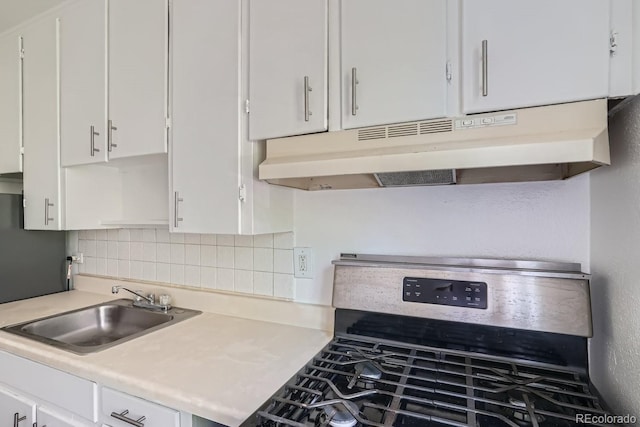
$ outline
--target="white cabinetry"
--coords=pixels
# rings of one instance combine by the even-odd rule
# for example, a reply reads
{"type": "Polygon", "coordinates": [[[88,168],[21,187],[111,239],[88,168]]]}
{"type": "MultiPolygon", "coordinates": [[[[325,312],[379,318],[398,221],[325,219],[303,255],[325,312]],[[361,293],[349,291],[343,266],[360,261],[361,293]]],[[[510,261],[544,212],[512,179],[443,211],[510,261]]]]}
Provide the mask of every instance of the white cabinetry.
{"type": "Polygon", "coordinates": [[[144,417],[141,424],[157,427],[192,427],[192,414],[179,411],[105,387],[98,394],[98,384],[6,352],[0,352],[0,426],[9,425],[24,427],[38,426],[57,427],[86,427],[98,425],[107,425],[113,427],[130,427],[132,422],[144,417]],[[19,422],[15,423],[16,415],[19,422]]]}
{"type": "Polygon", "coordinates": [[[247,3],[222,0],[183,0],[172,5],[172,116],[170,160],[171,202],[170,230],[189,233],[254,234],[290,230],[292,226],[292,196],[290,190],[271,186],[256,179],[253,174],[262,158],[263,144],[247,140],[247,125],[244,104],[247,76],[246,70],[241,67],[243,56],[247,54],[246,45],[241,46],[239,41],[246,22],[247,3]]]}
{"type": "Polygon", "coordinates": [[[37,426],[58,427],[90,427],[98,419],[96,406],[97,396],[97,384],[5,352],[0,352],[0,425],[10,425],[26,427],[37,426]]]}
{"type": "Polygon", "coordinates": [[[109,29],[108,33],[109,57],[109,115],[111,140],[109,157],[113,159],[166,152],[167,142],[167,92],[168,30],[168,0],[109,0],[109,29]]]}
{"type": "Polygon", "coordinates": [[[61,159],[62,166],[78,165],[105,162],[107,158],[106,131],[106,50],[105,46],[106,26],[106,0],[83,0],[72,4],[63,9],[61,13],[60,46],[61,90],[61,138],[62,142],[61,159]]]}
{"type": "Polygon", "coordinates": [[[146,0],[131,1],[125,0],[80,0],[62,9],[60,13],[62,22],[61,41],[62,165],[66,167],[104,162],[115,159],[167,152],[167,79],[168,43],[168,1],[146,0]]]}
{"type": "MultiPolygon", "coordinates": [[[[0,383],[31,396],[34,401],[38,402],[43,401],[94,422],[97,421],[97,385],[92,382],[6,352],[0,352],[0,383]]],[[[32,423],[26,424],[30,427],[32,423]]]]}
{"type": "Polygon", "coordinates": [[[168,162],[167,157],[168,1],[142,0],[133,2],[126,0],[78,0],[63,7],[58,13],[61,18],[61,136],[62,164],[65,168],[66,204],[66,228],[71,229],[89,229],[116,226],[167,225],[168,221],[168,162]]]}
{"type": "Polygon", "coordinates": [[[568,0],[560,2],[549,0],[518,2],[507,0],[462,0],[462,100],[464,113],[498,110],[606,97],[608,93],[609,47],[609,2],[600,0],[568,0]]]}
{"type": "Polygon", "coordinates": [[[15,427],[30,427],[34,425],[35,415],[35,402],[29,400],[13,392],[0,388],[0,423],[4,426],[12,425],[15,427]]]}
{"type": "Polygon", "coordinates": [[[130,427],[133,422],[143,419],[145,425],[157,427],[180,427],[180,412],[151,402],[128,395],[105,387],[102,387],[102,407],[101,422],[107,423],[113,427],[130,427]]]}
{"type": "Polygon", "coordinates": [[[327,130],[327,0],[275,0],[266,2],[262,0],[249,0],[249,28],[250,74],[249,93],[250,105],[249,136],[251,140],[256,140],[323,131],[327,130]]]}
{"type": "Polygon", "coordinates": [[[447,0],[342,0],[340,13],[341,83],[342,128],[346,129],[373,125],[440,117],[445,115],[447,102],[446,64],[447,60],[447,0]]]}
{"type": "Polygon", "coordinates": [[[95,426],[95,424],[80,420],[76,417],[64,414],[60,411],[58,411],[44,407],[38,406],[36,412],[37,426],[44,427],[88,427],[95,426]]]}
{"type": "Polygon", "coordinates": [[[0,37],[0,174],[22,172],[22,161],[21,150],[22,146],[21,133],[22,90],[21,44],[21,37],[15,33],[9,33],[0,37]]]}
{"type": "Polygon", "coordinates": [[[60,163],[58,73],[58,20],[52,17],[48,17],[26,27],[22,32],[24,52],[23,66],[24,98],[23,116],[24,124],[24,195],[25,201],[24,220],[26,229],[53,230],[62,230],[64,226],[62,195],[63,190],[60,163]]]}

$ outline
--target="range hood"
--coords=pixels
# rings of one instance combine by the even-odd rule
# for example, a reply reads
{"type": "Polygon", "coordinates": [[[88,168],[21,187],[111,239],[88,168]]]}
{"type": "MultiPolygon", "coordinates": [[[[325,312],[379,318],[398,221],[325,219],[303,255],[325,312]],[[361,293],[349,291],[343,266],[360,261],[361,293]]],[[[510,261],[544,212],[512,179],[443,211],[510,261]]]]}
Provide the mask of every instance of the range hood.
{"type": "Polygon", "coordinates": [[[259,178],[274,184],[309,190],[388,187],[399,186],[534,181],[564,179],[610,163],[607,123],[607,100],[595,100],[450,118],[412,122],[267,140],[267,157],[259,167],[259,178]]]}

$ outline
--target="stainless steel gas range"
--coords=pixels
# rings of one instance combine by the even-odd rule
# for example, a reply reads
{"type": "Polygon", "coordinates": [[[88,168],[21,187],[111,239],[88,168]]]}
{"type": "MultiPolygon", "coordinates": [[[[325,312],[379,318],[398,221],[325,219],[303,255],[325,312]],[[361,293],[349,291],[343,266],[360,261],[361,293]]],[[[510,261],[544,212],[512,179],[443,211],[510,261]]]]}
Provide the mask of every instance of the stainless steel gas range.
{"type": "Polygon", "coordinates": [[[386,427],[391,426],[569,426],[577,424],[581,417],[607,414],[588,380],[587,338],[592,334],[588,275],[581,273],[579,265],[543,262],[345,255],[335,263],[334,302],[336,309],[335,338],[245,424],[253,426],[320,426],[343,427],[366,426],[386,427]]]}

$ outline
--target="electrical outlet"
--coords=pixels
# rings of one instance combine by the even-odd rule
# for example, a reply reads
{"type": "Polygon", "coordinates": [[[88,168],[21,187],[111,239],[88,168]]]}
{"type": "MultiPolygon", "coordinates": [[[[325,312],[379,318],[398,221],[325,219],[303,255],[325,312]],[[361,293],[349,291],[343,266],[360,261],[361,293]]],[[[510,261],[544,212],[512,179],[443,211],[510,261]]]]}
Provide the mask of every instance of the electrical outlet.
{"type": "Polygon", "coordinates": [[[79,264],[83,264],[84,260],[84,258],[83,253],[75,253],[73,254],[72,255],[72,259],[73,263],[79,264]]]}
{"type": "Polygon", "coordinates": [[[312,248],[304,247],[300,247],[298,248],[294,248],[294,276],[297,278],[313,278],[313,252],[312,248]]]}

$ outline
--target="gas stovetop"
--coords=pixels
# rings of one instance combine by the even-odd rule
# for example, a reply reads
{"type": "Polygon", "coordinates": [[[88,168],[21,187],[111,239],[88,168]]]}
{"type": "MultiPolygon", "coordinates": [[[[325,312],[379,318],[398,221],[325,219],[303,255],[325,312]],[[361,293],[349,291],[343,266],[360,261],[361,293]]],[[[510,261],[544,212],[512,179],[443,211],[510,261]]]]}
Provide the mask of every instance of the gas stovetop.
{"type": "Polygon", "coordinates": [[[245,426],[381,427],[410,426],[532,427],[575,426],[583,416],[607,415],[588,379],[587,337],[591,336],[591,319],[589,295],[589,276],[576,270],[576,264],[493,260],[426,259],[352,255],[335,262],[334,303],[336,309],[335,338],[257,412],[245,426]]]}
{"type": "Polygon", "coordinates": [[[271,404],[258,414],[261,426],[373,426],[377,427],[442,425],[457,426],[569,426],[575,424],[577,414],[605,414],[596,397],[591,394],[588,379],[584,372],[560,366],[490,356],[482,354],[428,347],[349,334],[338,334],[279,395],[273,397],[271,404]]]}

